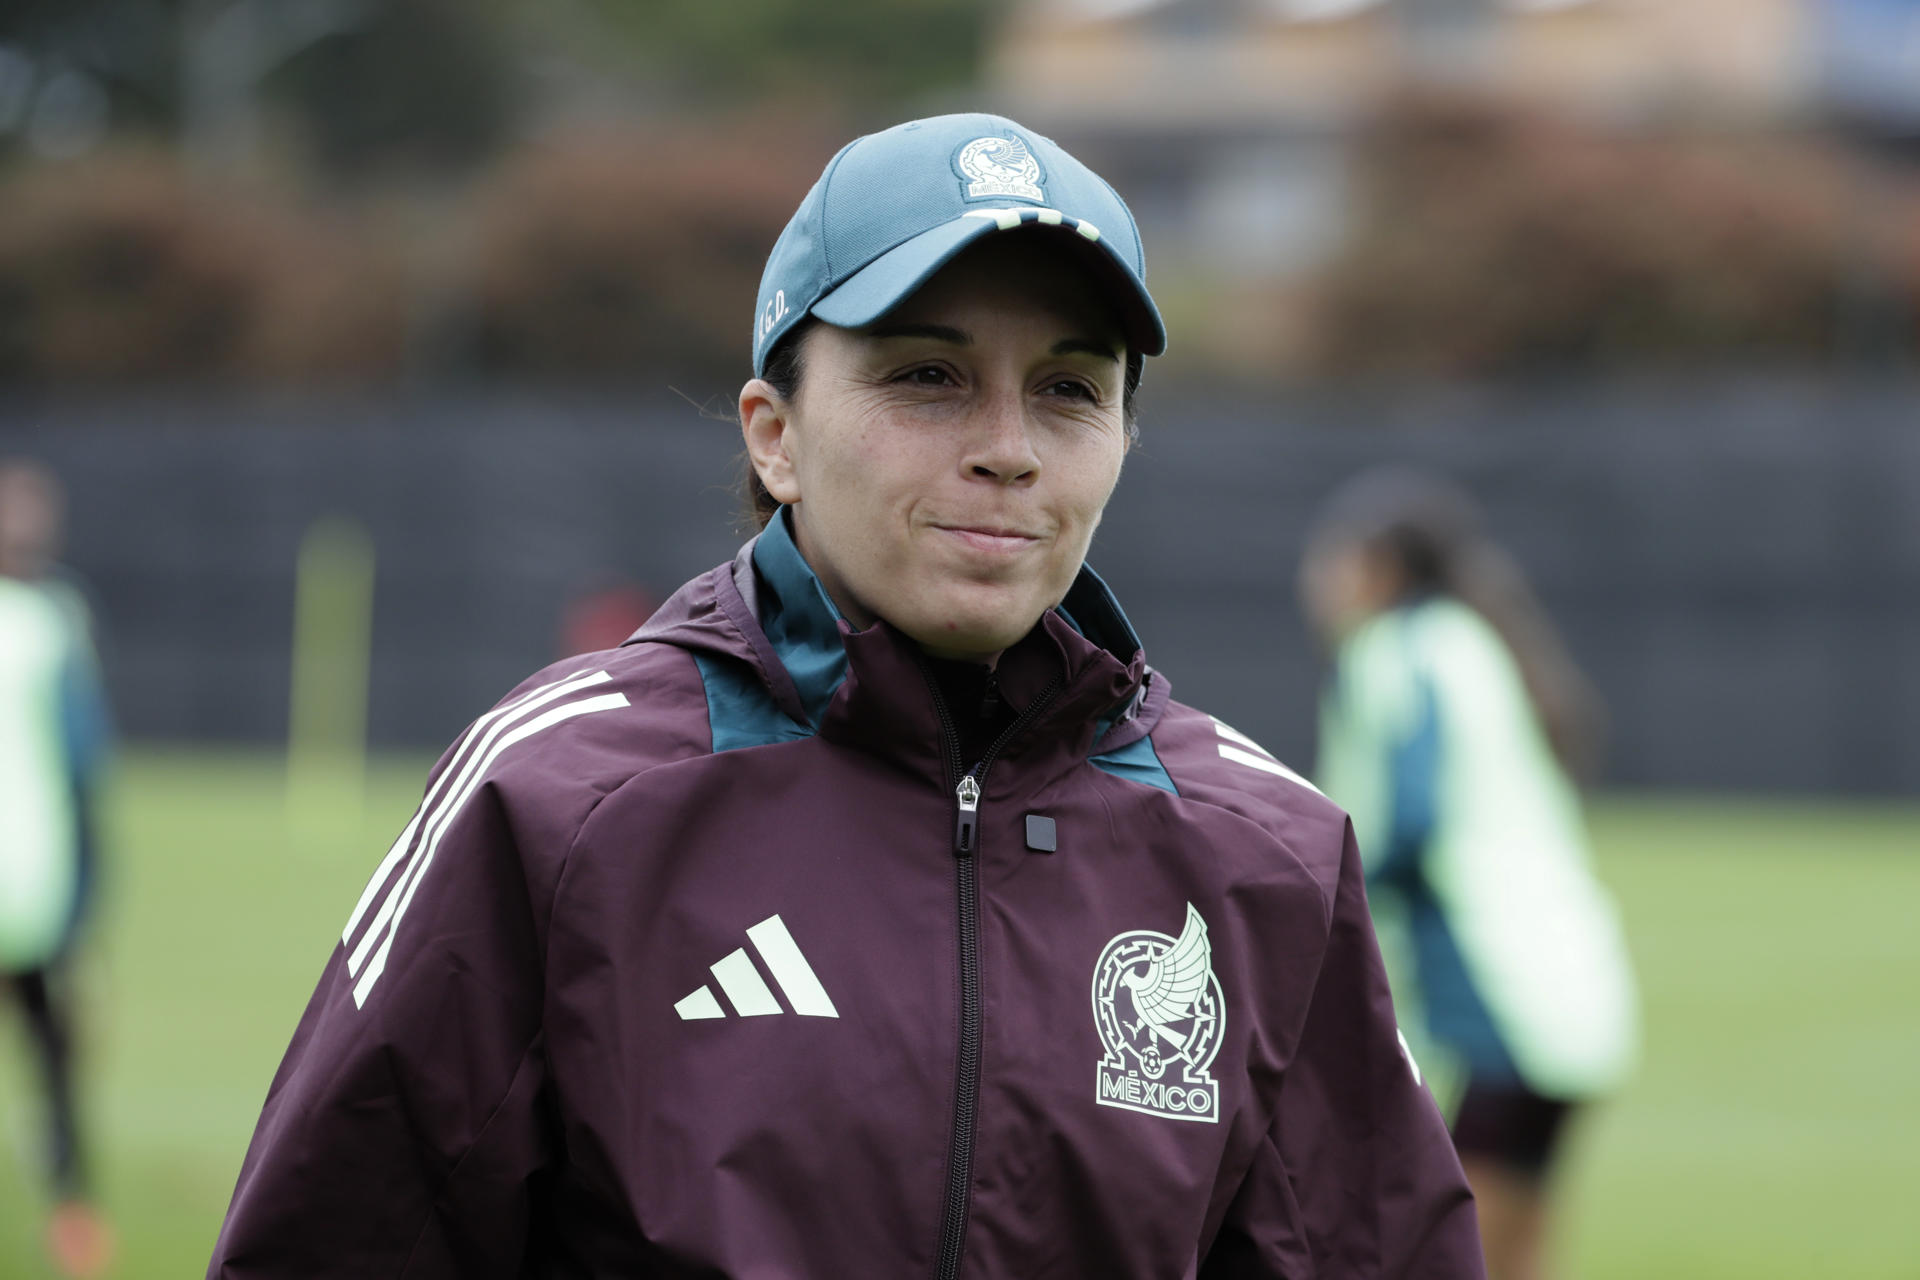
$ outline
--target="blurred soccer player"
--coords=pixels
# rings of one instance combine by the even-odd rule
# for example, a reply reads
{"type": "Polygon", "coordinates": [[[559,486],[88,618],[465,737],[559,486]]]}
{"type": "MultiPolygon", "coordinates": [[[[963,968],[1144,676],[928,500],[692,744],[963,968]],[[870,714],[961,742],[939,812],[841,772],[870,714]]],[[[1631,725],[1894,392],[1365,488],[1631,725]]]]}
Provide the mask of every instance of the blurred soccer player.
{"type": "Polygon", "coordinates": [[[104,1217],[93,1204],[80,1137],[72,1047],[73,1016],[64,982],[64,966],[82,923],[93,880],[93,793],[106,746],[106,719],[84,602],[54,570],[62,523],[62,495],[52,474],[32,463],[0,461],[0,966],[26,1017],[46,1094],[48,1121],[47,1153],[54,1204],[45,1236],[50,1257],[65,1276],[101,1275],[111,1259],[114,1238],[104,1217]]]}
{"type": "Polygon", "coordinates": [[[1336,660],[1322,712],[1321,779],[1333,799],[1349,808],[1366,861],[1369,897],[1404,1025],[1424,1028],[1419,1060],[1460,1088],[1451,1130],[1478,1202],[1490,1278],[1528,1280],[1544,1275],[1549,1173],[1570,1111],[1618,1084],[1635,1052],[1633,985],[1613,905],[1592,874],[1575,781],[1598,754],[1598,706],[1537,607],[1512,561],[1482,534],[1477,513],[1464,495],[1434,478],[1383,470],[1359,478],[1328,500],[1311,539],[1300,578],[1302,604],[1336,660]]]}

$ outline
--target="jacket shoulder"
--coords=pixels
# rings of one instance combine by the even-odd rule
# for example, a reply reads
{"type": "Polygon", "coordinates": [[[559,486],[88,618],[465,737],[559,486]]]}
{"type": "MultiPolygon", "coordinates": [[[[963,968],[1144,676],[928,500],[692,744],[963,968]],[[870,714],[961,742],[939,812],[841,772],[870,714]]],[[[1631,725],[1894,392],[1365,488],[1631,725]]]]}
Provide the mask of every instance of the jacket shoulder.
{"type": "Polygon", "coordinates": [[[378,867],[350,918],[342,941],[350,946],[369,919],[368,937],[381,935],[390,915],[396,924],[418,890],[429,901],[486,898],[512,865],[541,917],[583,823],[603,798],[649,768],[707,752],[706,710],[697,672],[687,654],[665,646],[642,644],[578,656],[550,665],[526,679],[455,738],[428,775],[419,806],[378,867]]]}
{"type": "Polygon", "coordinates": [[[563,659],[527,677],[470,727],[462,743],[490,739],[490,779],[517,799],[546,800],[559,809],[586,807],[635,776],[659,765],[706,754],[712,749],[706,695],[698,668],[689,653],[673,645],[641,642],[563,659]]]}
{"type": "Polygon", "coordinates": [[[1151,734],[1154,749],[1177,794],[1186,800],[1227,810],[1267,830],[1288,847],[1329,894],[1337,883],[1348,823],[1347,814],[1305,778],[1251,738],[1219,718],[1182,703],[1171,701],[1151,734]]]}

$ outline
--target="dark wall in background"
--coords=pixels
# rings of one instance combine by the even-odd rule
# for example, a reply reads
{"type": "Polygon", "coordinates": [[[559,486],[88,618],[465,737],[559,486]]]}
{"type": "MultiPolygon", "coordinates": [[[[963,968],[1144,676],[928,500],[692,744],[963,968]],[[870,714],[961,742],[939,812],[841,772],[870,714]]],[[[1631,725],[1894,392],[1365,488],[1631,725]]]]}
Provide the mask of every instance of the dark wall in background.
{"type": "MultiPolygon", "coordinates": [[[[1312,507],[1335,482],[1385,458],[1426,462],[1460,480],[1484,502],[1608,700],[1614,723],[1611,781],[1673,787],[1920,792],[1920,388],[1849,389],[1801,384],[1237,394],[1149,385],[1143,393],[1143,436],[1092,552],[1180,697],[1218,713],[1292,761],[1310,762],[1316,663],[1292,601],[1293,568],[1312,507]]],[[[70,561],[96,594],[113,693],[124,730],[138,738],[273,741],[285,734],[294,550],[311,520],[338,511],[363,520],[379,546],[371,732],[378,744],[438,747],[528,672],[558,655],[561,610],[579,592],[630,579],[663,598],[682,580],[732,554],[734,430],[675,400],[587,400],[476,393],[373,403],[240,404],[161,397],[56,406],[0,402],[0,453],[32,453],[56,465],[71,489],[70,561]]]]}

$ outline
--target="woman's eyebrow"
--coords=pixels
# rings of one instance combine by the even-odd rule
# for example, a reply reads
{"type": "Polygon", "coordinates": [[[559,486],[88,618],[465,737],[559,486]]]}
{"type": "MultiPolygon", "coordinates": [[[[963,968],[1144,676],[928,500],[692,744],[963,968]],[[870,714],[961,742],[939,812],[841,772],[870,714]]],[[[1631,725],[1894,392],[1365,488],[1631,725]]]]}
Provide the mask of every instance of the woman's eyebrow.
{"type": "MultiPolygon", "coordinates": [[[[876,323],[863,331],[867,338],[877,340],[916,338],[935,340],[963,347],[972,345],[971,335],[964,330],[939,324],[915,322],[876,323]]],[[[1050,348],[1051,355],[1086,354],[1116,361],[1122,357],[1113,344],[1089,337],[1076,336],[1062,339],[1050,348]]]]}
{"type": "Polygon", "coordinates": [[[1113,344],[1086,337],[1069,337],[1056,343],[1050,350],[1052,355],[1087,354],[1118,361],[1122,356],[1113,344]]]}
{"type": "Polygon", "coordinates": [[[946,342],[962,346],[972,345],[971,336],[965,331],[952,327],[928,323],[897,322],[877,324],[865,330],[865,336],[872,339],[923,338],[946,342]]]}

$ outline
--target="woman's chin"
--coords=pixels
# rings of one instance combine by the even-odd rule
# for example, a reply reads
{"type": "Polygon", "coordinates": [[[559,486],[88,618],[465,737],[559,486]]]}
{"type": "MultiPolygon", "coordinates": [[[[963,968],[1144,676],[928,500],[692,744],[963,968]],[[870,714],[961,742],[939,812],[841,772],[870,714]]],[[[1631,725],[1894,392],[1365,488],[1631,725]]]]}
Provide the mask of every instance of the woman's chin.
{"type": "Polygon", "coordinates": [[[1051,603],[1030,589],[1013,589],[1007,584],[953,583],[950,590],[909,602],[900,602],[880,615],[934,656],[985,660],[1023,639],[1051,603]]]}
{"type": "Polygon", "coordinates": [[[1017,642],[1031,630],[1032,622],[1017,628],[1009,624],[1006,613],[993,618],[979,619],[946,617],[899,628],[932,656],[956,660],[987,661],[1017,642]]]}

